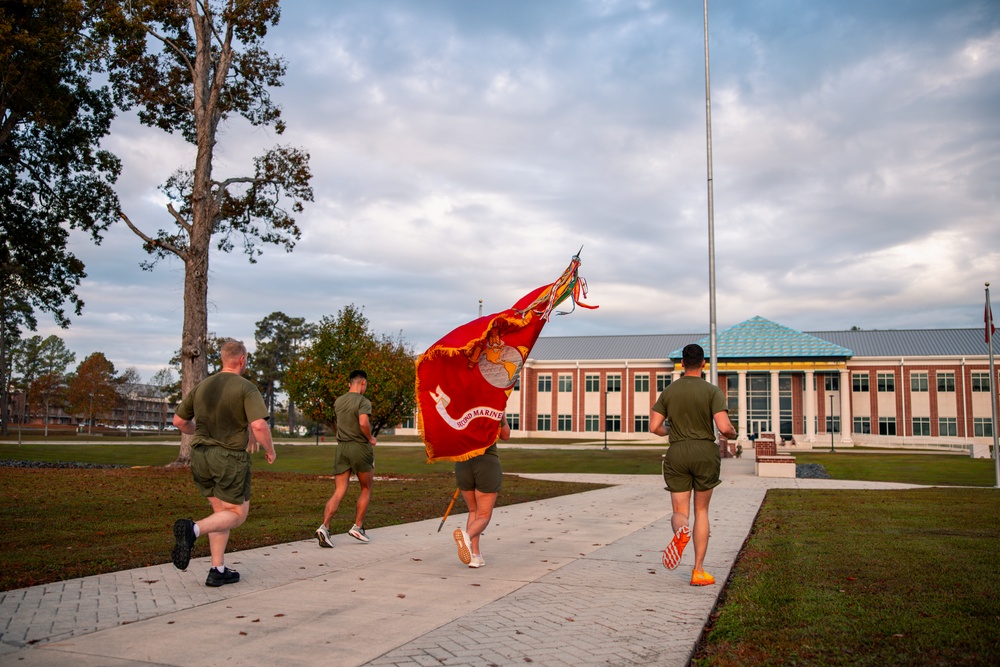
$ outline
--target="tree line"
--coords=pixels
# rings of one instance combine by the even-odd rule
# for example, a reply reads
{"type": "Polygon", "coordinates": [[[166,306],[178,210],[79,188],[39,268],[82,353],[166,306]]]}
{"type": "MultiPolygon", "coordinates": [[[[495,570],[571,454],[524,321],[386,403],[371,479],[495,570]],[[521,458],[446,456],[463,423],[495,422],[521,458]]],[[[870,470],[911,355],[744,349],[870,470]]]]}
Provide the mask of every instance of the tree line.
{"type": "MultiPolygon", "coordinates": [[[[37,331],[37,313],[49,313],[61,327],[68,327],[71,315],[81,315],[84,304],[76,292],[87,269],[69,247],[70,231],[85,232],[97,244],[112,223],[120,222],[130,228],[151,258],[141,268],[149,270],[161,259],[181,261],[184,269],[184,312],[179,353],[183,392],[190,391],[208,372],[207,308],[210,252],[242,249],[252,263],[269,244],[291,251],[301,234],[295,218],[313,198],[308,152],[300,148],[280,145],[265,149],[249,164],[220,175],[214,171],[220,128],[235,117],[282,135],[285,129],[280,106],[271,99],[270,89],[281,85],[286,63],[266,50],[263,39],[280,18],[280,0],[9,0],[0,13],[0,419],[6,432],[12,354],[24,331],[37,331]],[[159,219],[139,219],[122,207],[114,187],[123,170],[122,160],[101,146],[118,111],[134,110],[140,123],[149,129],[178,135],[194,147],[192,162],[179,166],[160,188],[168,201],[159,219]]],[[[177,463],[189,463],[190,438],[184,435],[177,463]]]]}
{"type": "MultiPolygon", "coordinates": [[[[415,405],[415,356],[401,335],[391,336],[374,332],[360,308],[352,304],[314,324],[276,311],[256,323],[254,352],[250,354],[247,376],[258,385],[270,412],[272,430],[280,413],[291,430],[299,423],[298,415],[333,432],[335,428],[334,400],[347,390],[350,371],[359,368],[366,370],[369,378],[367,395],[372,403],[372,434],[394,427],[412,415],[415,405]]],[[[22,396],[18,402],[26,413],[40,414],[47,433],[49,415],[60,408],[82,420],[89,430],[116,410],[123,410],[125,428],[129,430],[142,400],[157,400],[175,404],[180,400],[182,366],[179,352],[145,383],[135,365],[120,373],[101,351],[88,355],[73,371],[68,370],[77,357],[57,335],[43,337],[35,335],[9,345],[6,391],[22,396]]],[[[221,368],[220,348],[228,339],[209,332],[206,359],[213,373],[221,368]]],[[[27,414],[14,415],[16,423],[25,423],[27,414]]]]}
{"type": "MultiPolygon", "coordinates": [[[[89,355],[71,372],[70,367],[76,360],[76,354],[69,350],[61,338],[53,334],[44,338],[36,335],[16,342],[9,346],[6,392],[21,399],[7,403],[17,406],[17,414],[5,415],[4,426],[12,419],[20,426],[35,423],[39,418],[47,436],[51,417],[61,410],[80,419],[91,433],[98,420],[106,419],[116,410],[122,410],[124,426],[129,429],[135,425],[139,405],[144,400],[164,399],[176,381],[170,368],[161,369],[144,384],[137,368],[132,365],[120,373],[101,351],[89,355]]],[[[159,422],[161,428],[166,422],[162,417],[159,422]]]]}

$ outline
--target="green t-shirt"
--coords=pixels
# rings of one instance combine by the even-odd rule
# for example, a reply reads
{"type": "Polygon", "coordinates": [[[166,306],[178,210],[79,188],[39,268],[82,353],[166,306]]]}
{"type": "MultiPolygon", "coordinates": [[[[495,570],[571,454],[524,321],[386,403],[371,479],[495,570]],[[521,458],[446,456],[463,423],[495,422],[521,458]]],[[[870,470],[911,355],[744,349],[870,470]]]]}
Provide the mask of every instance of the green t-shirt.
{"type": "Polygon", "coordinates": [[[688,376],[683,376],[676,381],[670,384],[660,395],[652,409],[667,418],[670,427],[669,440],[671,444],[687,441],[706,441],[711,443],[715,441],[714,415],[720,412],[726,412],[728,406],[720,388],[701,378],[688,376]]]}
{"type": "Polygon", "coordinates": [[[215,445],[234,450],[245,450],[249,439],[248,427],[251,422],[268,417],[269,413],[257,386],[241,376],[231,372],[221,372],[207,378],[196,386],[182,401],[175,411],[182,419],[195,421],[196,430],[191,445],[215,445]]]}
{"type": "Polygon", "coordinates": [[[359,419],[359,415],[363,414],[370,415],[372,410],[371,401],[358,392],[348,392],[337,398],[334,405],[338,442],[355,442],[369,444],[368,440],[361,430],[359,419]]]}

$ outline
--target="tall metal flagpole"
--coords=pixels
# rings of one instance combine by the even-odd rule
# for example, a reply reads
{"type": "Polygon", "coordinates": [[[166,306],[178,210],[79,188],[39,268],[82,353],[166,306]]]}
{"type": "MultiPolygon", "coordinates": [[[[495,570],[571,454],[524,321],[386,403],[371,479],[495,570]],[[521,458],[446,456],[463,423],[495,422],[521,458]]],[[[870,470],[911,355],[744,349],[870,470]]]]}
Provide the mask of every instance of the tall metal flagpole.
{"type": "Polygon", "coordinates": [[[710,383],[718,385],[718,362],[716,316],[715,258],[713,179],[711,122],[709,48],[708,15],[708,0],[703,0],[704,12],[705,75],[706,97],[707,157],[708,213],[709,257],[709,284],[710,318],[710,383]]]}
{"type": "Polygon", "coordinates": [[[995,466],[995,488],[1000,488],[1000,447],[998,447],[998,425],[997,418],[998,414],[997,399],[998,394],[997,387],[997,378],[995,370],[992,340],[993,322],[990,300],[989,284],[988,281],[985,285],[986,301],[985,325],[986,333],[986,341],[989,351],[990,383],[989,381],[991,403],[993,443],[993,455],[995,466]]]}

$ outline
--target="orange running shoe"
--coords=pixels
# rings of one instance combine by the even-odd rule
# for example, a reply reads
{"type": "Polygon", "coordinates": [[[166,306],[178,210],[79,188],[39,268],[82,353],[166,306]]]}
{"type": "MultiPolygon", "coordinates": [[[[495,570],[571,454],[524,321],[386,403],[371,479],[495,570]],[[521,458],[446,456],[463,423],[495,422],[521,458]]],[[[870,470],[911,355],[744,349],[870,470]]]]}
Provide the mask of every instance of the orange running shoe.
{"type": "Polygon", "coordinates": [[[713,576],[703,570],[693,570],[692,574],[691,585],[694,586],[705,586],[714,584],[715,580],[713,576]]]}
{"type": "Polygon", "coordinates": [[[668,545],[663,551],[662,561],[664,566],[668,569],[675,569],[679,563],[683,552],[691,537],[689,526],[683,526],[677,531],[668,545]]]}

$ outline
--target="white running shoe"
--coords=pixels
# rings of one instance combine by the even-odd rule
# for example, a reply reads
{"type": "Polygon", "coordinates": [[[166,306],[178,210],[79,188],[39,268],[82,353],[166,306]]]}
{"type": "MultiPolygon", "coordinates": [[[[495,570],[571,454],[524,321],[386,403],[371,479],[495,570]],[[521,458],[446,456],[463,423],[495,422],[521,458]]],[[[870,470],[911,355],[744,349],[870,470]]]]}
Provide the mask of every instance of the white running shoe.
{"type": "Polygon", "coordinates": [[[360,541],[364,543],[369,543],[370,539],[366,534],[363,528],[358,526],[355,524],[348,532],[351,536],[360,541]]]}
{"type": "Polygon", "coordinates": [[[466,531],[457,527],[453,533],[453,537],[458,547],[458,556],[462,563],[469,565],[472,560],[470,539],[466,531]]]}
{"type": "Polygon", "coordinates": [[[315,532],[319,545],[324,548],[333,548],[334,546],[331,536],[328,529],[325,525],[321,525],[315,532]]]}
{"type": "Polygon", "coordinates": [[[471,568],[478,568],[483,567],[486,563],[484,557],[481,555],[472,554],[471,558],[471,562],[467,565],[471,568]]]}

